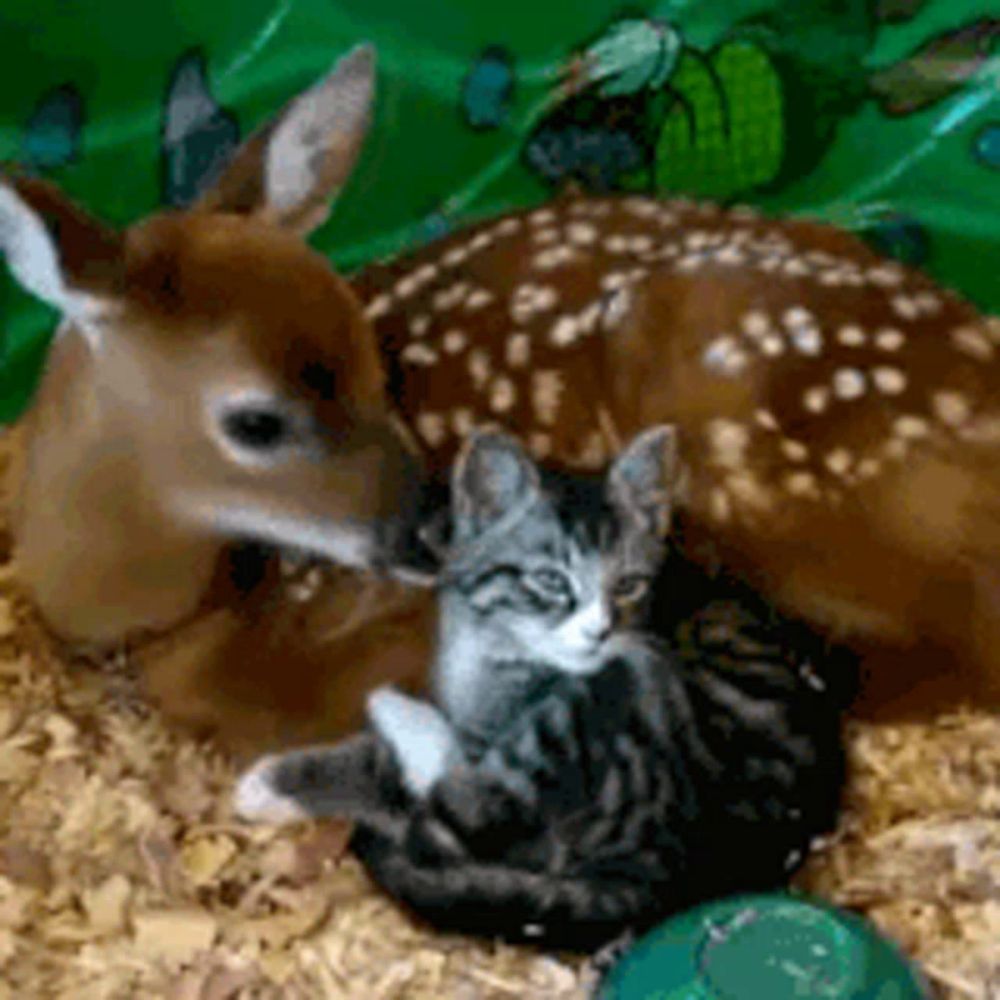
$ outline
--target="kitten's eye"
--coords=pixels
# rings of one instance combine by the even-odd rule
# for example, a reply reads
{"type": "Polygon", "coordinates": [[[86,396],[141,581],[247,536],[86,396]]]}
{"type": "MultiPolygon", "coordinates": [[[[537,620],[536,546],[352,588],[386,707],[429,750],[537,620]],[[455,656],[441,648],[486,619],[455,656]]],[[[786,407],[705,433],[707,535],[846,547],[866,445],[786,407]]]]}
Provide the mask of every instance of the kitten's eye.
{"type": "Polygon", "coordinates": [[[615,583],[612,589],[612,596],[615,602],[620,605],[634,604],[646,596],[650,588],[650,580],[646,577],[636,575],[622,578],[615,583]]]}
{"type": "Polygon", "coordinates": [[[522,578],[522,584],[534,594],[546,600],[556,602],[563,602],[571,599],[571,590],[563,574],[554,570],[542,569],[525,574],[522,578]]]}

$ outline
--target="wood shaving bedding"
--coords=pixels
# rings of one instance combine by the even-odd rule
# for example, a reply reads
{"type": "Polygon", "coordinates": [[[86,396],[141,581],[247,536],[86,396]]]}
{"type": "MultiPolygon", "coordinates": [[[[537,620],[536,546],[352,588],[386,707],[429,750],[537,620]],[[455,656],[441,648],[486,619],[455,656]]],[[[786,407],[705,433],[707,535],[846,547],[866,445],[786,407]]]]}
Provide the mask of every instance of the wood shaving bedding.
{"type": "MultiPolygon", "coordinates": [[[[63,659],[19,595],[0,524],[0,1000],[318,1000],[444,1000],[575,1000],[589,996],[597,979],[588,962],[433,932],[410,919],[373,887],[346,848],[346,829],[338,823],[302,824],[291,828],[249,827],[234,820],[230,807],[234,765],[212,746],[172,732],[136,695],[127,668],[109,673],[63,659]]],[[[851,726],[853,777],[841,828],[819,848],[797,881],[801,886],[868,915],[920,962],[942,998],[953,1000],[1000,999],[1000,718],[967,712],[922,725],[851,726]]]]}

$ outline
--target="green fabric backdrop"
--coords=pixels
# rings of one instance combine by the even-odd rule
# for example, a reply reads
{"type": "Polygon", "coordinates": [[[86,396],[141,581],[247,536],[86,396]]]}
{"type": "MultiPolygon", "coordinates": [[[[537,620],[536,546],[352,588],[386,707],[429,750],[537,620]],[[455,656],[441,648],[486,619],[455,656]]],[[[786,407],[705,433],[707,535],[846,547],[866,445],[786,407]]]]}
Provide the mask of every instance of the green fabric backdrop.
{"type": "MultiPolygon", "coordinates": [[[[1000,306],[1000,0],[664,0],[621,5],[604,0],[487,3],[480,0],[146,0],[4,0],[0,18],[0,158],[30,164],[109,221],[125,224],[159,206],[187,202],[237,140],[358,41],[371,40],[380,52],[377,120],[357,173],[315,243],[345,270],[426,239],[482,214],[539,201],[571,177],[594,188],[679,192],[754,203],[771,210],[820,216],[861,232],[887,252],[921,265],[989,310],[1000,306]]],[[[31,396],[54,317],[15,288],[5,274],[0,285],[0,420],[14,419],[31,396]]]]}

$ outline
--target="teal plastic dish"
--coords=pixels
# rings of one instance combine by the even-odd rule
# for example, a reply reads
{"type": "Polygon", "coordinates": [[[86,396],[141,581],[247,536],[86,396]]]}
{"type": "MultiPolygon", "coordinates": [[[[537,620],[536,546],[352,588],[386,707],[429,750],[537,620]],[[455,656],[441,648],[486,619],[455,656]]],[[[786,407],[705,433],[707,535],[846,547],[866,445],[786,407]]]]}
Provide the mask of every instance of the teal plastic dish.
{"type": "Polygon", "coordinates": [[[674,917],[643,937],[611,971],[597,992],[598,1000],[841,1000],[930,1000],[930,989],[899,949],[862,918],[817,900],[794,894],[746,895],[709,903],[674,917]]]}

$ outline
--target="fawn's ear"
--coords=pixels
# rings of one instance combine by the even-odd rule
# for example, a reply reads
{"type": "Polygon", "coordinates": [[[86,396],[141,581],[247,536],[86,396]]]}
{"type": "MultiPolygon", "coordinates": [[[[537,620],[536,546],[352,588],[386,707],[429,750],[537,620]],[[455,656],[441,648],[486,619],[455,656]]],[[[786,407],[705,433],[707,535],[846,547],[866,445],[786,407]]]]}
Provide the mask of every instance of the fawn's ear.
{"type": "Polygon", "coordinates": [[[12,173],[0,174],[0,248],[14,277],[26,290],[87,329],[109,307],[111,298],[120,290],[122,240],[120,235],[87,215],[50,183],[12,173]]]}
{"type": "Polygon", "coordinates": [[[370,126],[375,92],[375,49],[369,45],[357,46],[339,60],[325,77],[290,101],[276,116],[262,126],[239,147],[228,167],[194,206],[198,210],[257,215],[305,237],[326,220],[332,203],[353,170],[370,126]]]}
{"type": "Polygon", "coordinates": [[[608,497],[617,509],[633,519],[638,519],[650,530],[660,537],[668,534],[679,469],[676,429],[668,425],[661,425],[646,430],[633,439],[610,466],[607,482],[608,497]]]}
{"type": "Polygon", "coordinates": [[[507,514],[526,505],[540,493],[540,481],[537,469],[518,441],[504,432],[480,430],[470,435],[454,463],[451,482],[453,527],[456,538],[467,538],[478,533],[507,514]]]}

